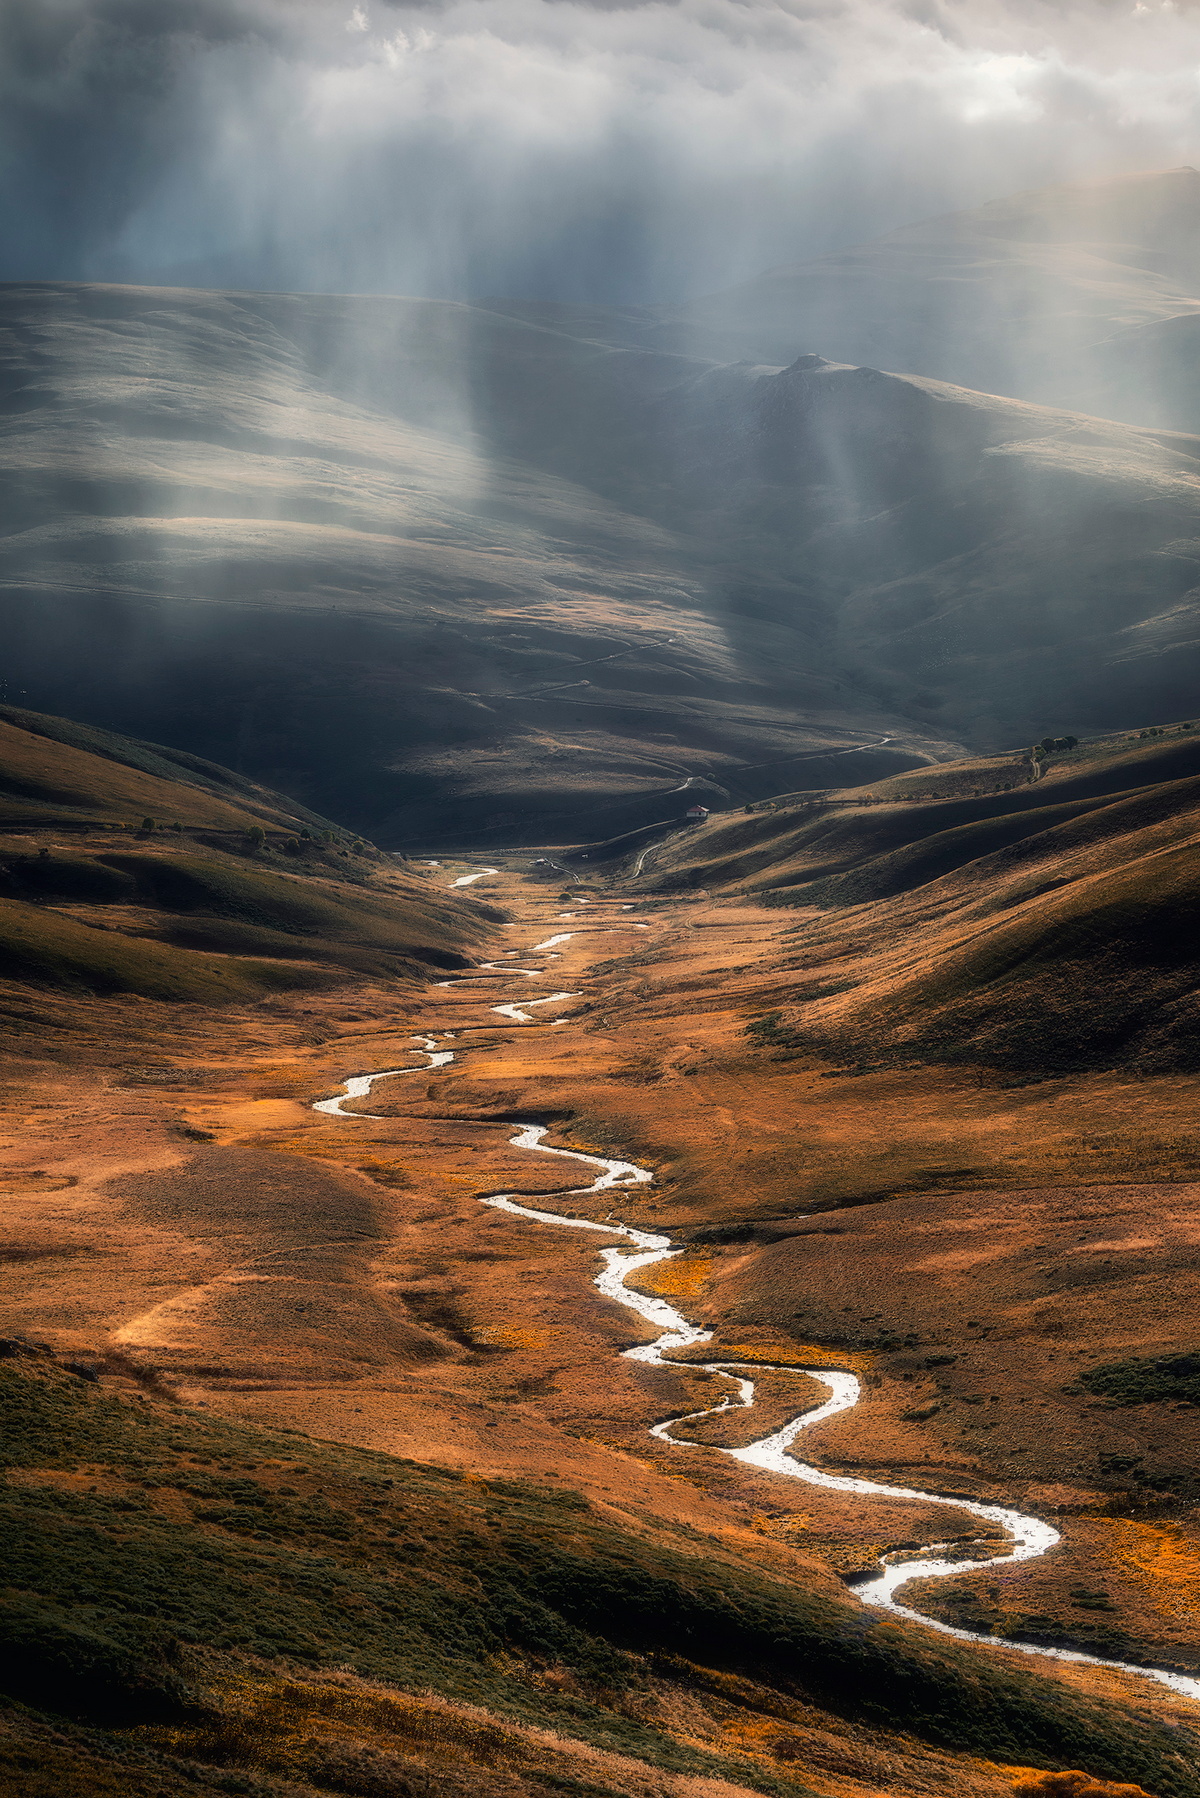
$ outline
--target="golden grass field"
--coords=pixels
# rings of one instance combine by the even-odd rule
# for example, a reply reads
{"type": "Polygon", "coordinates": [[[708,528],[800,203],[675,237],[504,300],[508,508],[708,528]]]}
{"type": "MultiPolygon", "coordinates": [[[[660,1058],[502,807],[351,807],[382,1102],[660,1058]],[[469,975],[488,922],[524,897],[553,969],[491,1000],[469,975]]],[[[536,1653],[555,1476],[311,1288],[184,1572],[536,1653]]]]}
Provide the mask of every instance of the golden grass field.
{"type": "MultiPolygon", "coordinates": [[[[621,869],[563,887],[512,856],[458,900],[449,887],[471,862],[389,872],[363,858],[361,883],[259,868],[219,844],[204,854],[244,877],[294,885],[355,917],[355,941],[391,955],[416,918],[464,957],[544,969],[537,980],[478,969],[363,969],[326,959],[319,985],[178,1000],[29,976],[6,983],[2,1003],[22,1027],[5,1062],[1,1142],[7,1332],[55,1353],[43,1380],[73,1360],[100,1369],[100,1397],[160,1417],[186,1467],[229,1480],[246,1461],[273,1503],[351,1478],[337,1454],[458,1474],[453,1505],[487,1499],[502,1526],[510,1490],[582,1504],[604,1554],[681,1554],[732,1581],[766,1577],[854,1634],[863,1614],[841,1579],[931,1530],[921,1506],[788,1483],[713,1452],[765,1433],[817,1396],[800,1374],[763,1373],[755,1410],[697,1425],[698,1448],[671,1448],[646,1434],[657,1418],[714,1403],[700,1358],[855,1370],[865,1396],[805,1445],[818,1466],[1008,1504],[1052,1518],[1064,1540],[1045,1560],[928,1583],[909,1602],[966,1627],[1200,1671],[1196,1624],[1198,1409],[1187,1399],[1116,1405],[1081,1382],[1093,1367],[1192,1352],[1200,1254],[1197,1073],[1124,1059],[1048,1070],[899,1051],[846,1061],[830,1024],[810,1029],[798,990],[858,980],[811,1002],[844,1033],[886,1014],[879,992],[935,988],[984,878],[975,859],[895,901],[782,908],[712,872],[754,816],[706,826],[629,885],[621,869]],[[669,1369],[619,1358],[650,1331],[594,1290],[595,1242],[482,1207],[479,1195],[509,1189],[567,1210],[571,1167],[512,1148],[513,1119],[551,1122],[555,1144],[635,1159],[655,1183],[605,1196],[602,1210],[673,1236],[686,1250],[638,1279],[715,1334],[669,1369]],[[338,1119],[311,1109],[353,1073],[409,1067],[338,1119]],[[574,995],[522,1026],[490,1009],[560,990],[574,995]],[[453,1065],[424,1072],[415,1037],[451,1045],[453,1065]],[[184,1430],[244,1432],[203,1451],[184,1430]],[[570,939],[531,959],[532,946],[557,931],[570,939]]],[[[752,1790],[840,1798],[1023,1791],[1082,1798],[1138,1787],[1165,1798],[1197,1789],[1194,1706],[1138,1678],[954,1645],[909,1625],[884,1625],[889,1656],[942,1656],[940,1679],[1014,1678],[1031,1709],[1094,1702],[1141,1746],[1108,1748],[1090,1723],[1081,1760],[1022,1722],[1003,1751],[914,1716],[914,1727],[790,1673],[656,1647],[624,1698],[550,1647],[510,1647],[487,1664],[486,1690],[381,1669],[355,1642],[308,1665],[229,1639],[186,1640],[181,1665],[206,1696],[201,1715],[116,1724],[128,1791],[176,1790],[176,1766],[240,1768],[271,1792],[543,1793],[548,1775],[590,1792],[706,1798],[752,1790]]],[[[42,1446],[8,1476],[13,1493],[124,1494],[155,1523],[225,1544],[234,1524],[192,1515],[97,1450],[58,1473],[42,1446]]],[[[7,1735],[48,1793],[70,1761],[81,1793],[116,1791],[106,1753],[40,1712],[5,1715],[7,1735]]],[[[1165,847],[1132,831],[1079,881],[1126,881],[1165,847]]],[[[86,903],[52,896],[25,904],[47,935],[86,903]]],[[[1034,896],[1002,913],[1045,942],[1047,902],[1034,896]]],[[[104,823],[71,844],[108,867],[119,839],[104,823]]],[[[575,1540],[552,1509],[528,1526],[539,1543],[575,1540]]],[[[1037,1004],[1011,962],[998,1008],[1037,1004]]],[[[1169,846],[1185,841],[1186,808],[1175,807],[1169,846]]],[[[238,971],[231,948],[203,952],[238,971]]]]}

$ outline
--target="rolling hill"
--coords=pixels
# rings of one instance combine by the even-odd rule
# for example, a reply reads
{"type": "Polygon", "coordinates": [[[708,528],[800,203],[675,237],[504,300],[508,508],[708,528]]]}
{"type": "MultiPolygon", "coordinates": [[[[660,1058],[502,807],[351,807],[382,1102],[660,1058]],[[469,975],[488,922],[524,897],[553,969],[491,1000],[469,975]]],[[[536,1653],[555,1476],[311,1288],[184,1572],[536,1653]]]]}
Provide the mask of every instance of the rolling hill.
{"type": "Polygon", "coordinates": [[[570,446],[592,435],[611,461],[622,456],[629,406],[680,379],[679,357],[636,358],[468,308],[424,302],[46,286],[6,290],[1,568],[9,698],[176,745],[237,767],[396,845],[478,831],[577,834],[579,813],[616,807],[631,825],[659,816],[662,794],[690,776],[734,774],[747,793],[773,790],[779,767],[835,747],[893,739],[863,775],[918,763],[946,746],[884,712],[871,697],[838,692],[820,647],[784,625],[785,655],[748,667],[728,639],[694,542],[573,479],[570,446]],[[538,459],[518,458],[510,442],[533,433],[538,459]]]}
{"type": "Polygon", "coordinates": [[[758,1031],[765,1042],[863,1065],[909,1060],[963,1062],[1041,1074],[1128,1066],[1149,1074],[1191,1072],[1196,1068],[1196,1000],[1200,971],[1192,924],[1198,899],[1195,844],[1200,836],[1200,734],[1189,724],[1052,751],[1034,763],[1027,756],[971,761],[853,791],[799,796],[665,843],[646,876],[659,884],[755,894],[798,911],[786,974],[772,980],[776,1007],[758,1031]]]}
{"type": "Polygon", "coordinates": [[[724,362],[603,336],[594,312],[548,320],[441,302],[49,286],[5,289],[0,584],[6,631],[8,698],[220,761],[388,843],[576,841],[613,835],[671,814],[670,793],[700,779],[720,804],[827,781],[832,752],[863,780],[1055,730],[1109,729],[1129,717],[1178,717],[1193,687],[1200,452],[1195,439],[807,356],[785,367],[724,362]]]}
{"type": "Polygon", "coordinates": [[[229,1005],[292,989],[327,987],[353,978],[410,979],[465,962],[464,950],[485,936],[490,912],[475,901],[430,890],[427,880],[384,859],[377,850],[281,797],[211,763],[64,720],[7,707],[0,715],[0,946],[10,1014],[22,1012],[22,986],[74,995],[131,994],[158,1001],[229,1005]]]}
{"type": "Polygon", "coordinates": [[[704,346],[702,353],[785,364],[808,352],[1140,423],[1200,429],[1200,415],[1174,394],[1171,380],[1130,364],[1140,348],[1187,332],[1200,307],[1200,171],[1185,167],[1081,184],[1028,191],[964,212],[920,222],[854,248],[767,272],[748,283],[655,318],[654,341],[704,346]]]}

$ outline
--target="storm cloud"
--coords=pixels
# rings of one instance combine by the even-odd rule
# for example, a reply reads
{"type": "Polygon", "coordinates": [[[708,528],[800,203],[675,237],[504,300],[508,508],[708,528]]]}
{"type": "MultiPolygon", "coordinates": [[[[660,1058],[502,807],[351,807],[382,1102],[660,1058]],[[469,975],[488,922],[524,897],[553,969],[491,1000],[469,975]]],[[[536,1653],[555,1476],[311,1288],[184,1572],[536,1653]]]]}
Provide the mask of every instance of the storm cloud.
{"type": "Polygon", "coordinates": [[[0,7],[0,178],[6,222],[0,272],[7,279],[91,279],[254,287],[652,302],[685,297],[928,215],[1025,187],[1200,160],[1200,13],[1169,0],[1046,6],[1037,1],[705,0],[593,6],[574,0],[434,0],[429,4],[309,0],[5,0],[0,7]]]}

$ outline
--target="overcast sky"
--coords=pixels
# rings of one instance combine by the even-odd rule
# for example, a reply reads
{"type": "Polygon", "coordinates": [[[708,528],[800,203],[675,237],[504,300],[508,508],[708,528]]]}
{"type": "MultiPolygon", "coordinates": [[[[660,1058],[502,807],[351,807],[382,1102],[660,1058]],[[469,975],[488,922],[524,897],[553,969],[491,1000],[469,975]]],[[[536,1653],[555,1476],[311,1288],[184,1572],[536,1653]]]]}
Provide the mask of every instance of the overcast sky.
{"type": "Polygon", "coordinates": [[[218,285],[655,302],[686,296],[928,215],[1044,183],[1200,161],[1200,12],[1172,1],[1035,0],[648,0],[630,5],[550,0],[102,0],[0,0],[1,276],[5,278],[164,279],[218,285]]]}

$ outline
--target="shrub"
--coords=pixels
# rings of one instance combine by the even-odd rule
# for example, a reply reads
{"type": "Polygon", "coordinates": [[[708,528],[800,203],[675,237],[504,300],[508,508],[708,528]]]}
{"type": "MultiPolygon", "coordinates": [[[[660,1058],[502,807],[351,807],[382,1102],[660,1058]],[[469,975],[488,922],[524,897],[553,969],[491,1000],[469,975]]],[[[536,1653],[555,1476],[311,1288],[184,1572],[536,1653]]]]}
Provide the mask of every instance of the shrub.
{"type": "Polygon", "coordinates": [[[1170,1403],[1200,1404],[1200,1353],[1195,1352],[1170,1356],[1133,1358],[1125,1361],[1103,1364],[1078,1375],[1079,1384],[1114,1407],[1122,1407],[1150,1403],[1170,1403]]]}
{"type": "Polygon", "coordinates": [[[139,1651],[118,1642],[100,1630],[79,1625],[35,1598],[23,1597],[0,1604],[0,1686],[6,1692],[46,1709],[113,1722],[179,1718],[193,1709],[190,1694],[169,1662],[175,1644],[150,1632],[139,1651]]]}

